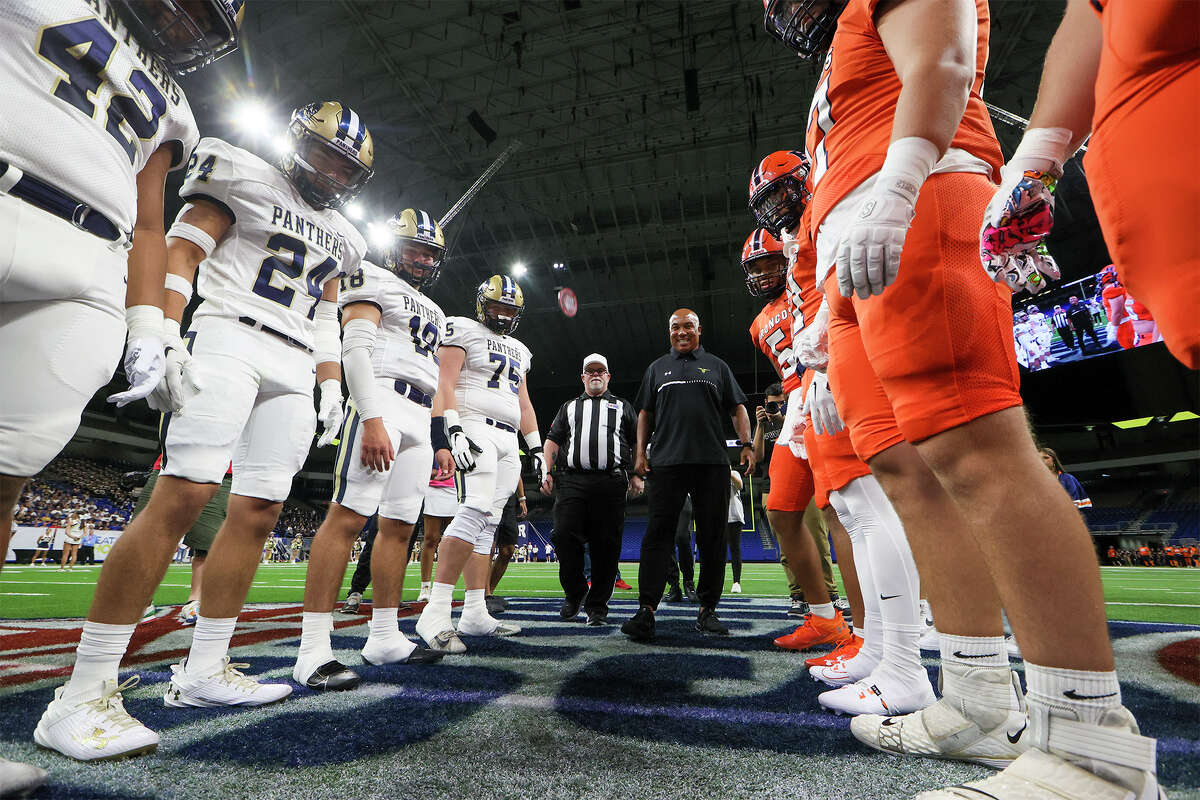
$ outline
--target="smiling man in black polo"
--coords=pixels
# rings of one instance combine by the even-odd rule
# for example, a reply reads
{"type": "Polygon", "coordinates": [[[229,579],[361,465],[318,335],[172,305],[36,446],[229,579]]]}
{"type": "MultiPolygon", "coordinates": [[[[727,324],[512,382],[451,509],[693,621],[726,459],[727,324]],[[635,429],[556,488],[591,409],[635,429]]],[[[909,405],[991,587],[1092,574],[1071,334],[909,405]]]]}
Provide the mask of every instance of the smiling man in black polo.
{"type": "Polygon", "coordinates": [[[652,641],[655,631],[655,610],[663,594],[677,520],[686,495],[691,494],[701,561],[698,589],[700,608],[696,629],[706,634],[727,635],[729,630],[717,619],[715,609],[722,592],[725,568],[724,526],[728,505],[728,461],[723,417],[729,416],[742,446],[740,460],[746,471],[753,469],[754,459],[745,397],[726,363],[699,346],[701,328],[696,312],[683,307],[672,314],[668,325],[672,351],[653,362],[646,370],[635,402],[639,409],[634,472],[647,476],[649,519],[643,542],[639,570],[639,610],[621,629],[635,641],[652,641]],[[652,434],[651,459],[646,457],[652,434]]]}

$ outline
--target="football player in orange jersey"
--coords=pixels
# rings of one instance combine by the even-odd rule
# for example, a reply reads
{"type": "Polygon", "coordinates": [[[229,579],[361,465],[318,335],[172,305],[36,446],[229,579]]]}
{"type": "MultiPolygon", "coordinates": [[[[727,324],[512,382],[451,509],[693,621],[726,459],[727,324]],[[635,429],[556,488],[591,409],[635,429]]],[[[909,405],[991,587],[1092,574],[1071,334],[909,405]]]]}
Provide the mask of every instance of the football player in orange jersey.
{"type": "MultiPolygon", "coordinates": [[[[778,151],[763,158],[751,178],[750,206],[761,224],[779,228],[789,263],[787,286],[796,361],[809,368],[799,394],[804,399],[801,417],[804,444],[815,475],[818,503],[831,525],[840,520],[849,535],[865,606],[864,643],[858,653],[835,653],[827,660],[810,659],[810,675],[838,689],[818,697],[822,706],[843,713],[905,713],[928,706],[935,700],[919,656],[918,640],[924,628],[919,606],[919,580],[902,525],[866,464],[857,457],[835,406],[825,373],[829,361],[825,333],[829,314],[816,287],[815,255],[808,231],[805,187],[792,185],[808,159],[799,151],[778,151]]],[[[874,399],[873,426],[891,431],[893,445],[901,440],[888,404],[880,391],[874,399]]]]}
{"type": "MultiPolygon", "coordinates": [[[[834,606],[825,585],[818,548],[803,520],[805,512],[814,495],[814,474],[804,453],[803,441],[795,430],[800,408],[799,379],[792,349],[792,319],[784,289],[787,267],[782,245],[769,231],[759,228],[750,234],[743,247],[741,262],[750,294],[768,301],[750,326],[751,341],[771,362],[789,399],[783,427],[773,449],[769,467],[770,487],[767,503],[768,518],[809,605],[809,613],[793,633],[775,639],[775,644],[783,649],[803,651],[826,643],[838,648],[851,643],[852,633],[834,606]]],[[[854,566],[839,549],[839,559],[844,579],[849,571],[853,577],[854,566]]],[[[861,624],[862,610],[860,602],[855,619],[861,624]]]]}
{"type": "MultiPolygon", "coordinates": [[[[812,106],[806,148],[814,159],[812,232],[817,244],[818,280],[830,302],[830,383],[858,454],[867,461],[903,521],[941,629],[943,700],[926,711],[890,720],[871,715],[852,720],[853,735],[874,748],[892,752],[964,758],[1003,767],[1012,758],[987,755],[994,745],[1030,746],[987,791],[1000,799],[1032,796],[1030,781],[1049,781],[1067,797],[1073,796],[1058,776],[1100,781],[1085,769],[1123,770],[1138,793],[1153,782],[1153,743],[1137,734],[1131,715],[1121,707],[1094,551],[1082,520],[1038,459],[1021,406],[1008,293],[972,264],[979,251],[978,229],[1002,158],[981,94],[991,23],[985,0],[766,0],[768,30],[801,52],[816,55],[829,48],[812,106]],[[1000,613],[1002,599],[1026,660],[1030,702],[1030,727],[1008,728],[1013,693],[1000,613]],[[883,386],[906,444],[876,450],[856,396],[874,380],[883,386]],[[1045,597],[1069,609],[1070,627],[1046,625],[1045,597]],[[1103,726],[1121,743],[1116,749],[1091,746],[1103,726]],[[870,369],[861,371],[838,354],[860,348],[870,369]]],[[[997,269],[1039,285],[1058,271],[1035,252],[1036,238],[1026,252],[1008,255],[997,269]]],[[[931,794],[930,798],[979,796],[966,788],[931,794]]]]}
{"type": "Polygon", "coordinates": [[[1135,335],[1132,317],[1127,308],[1128,292],[1120,282],[1114,265],[1108,265],[1096,277],[1102,301],[1108,320],[1106,332],[1106,344],[1110,346],[1115,342],[1123,349],[1132,349],[1135,344],[1135,335]]]}

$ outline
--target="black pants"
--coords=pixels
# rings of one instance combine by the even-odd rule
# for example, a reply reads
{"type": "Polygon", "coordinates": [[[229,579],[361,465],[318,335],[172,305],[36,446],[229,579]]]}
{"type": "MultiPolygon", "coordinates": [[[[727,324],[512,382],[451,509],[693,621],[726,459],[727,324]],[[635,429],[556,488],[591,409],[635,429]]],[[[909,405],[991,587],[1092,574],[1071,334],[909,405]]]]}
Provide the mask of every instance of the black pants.
{"type": "Polygon", "coordinates": [[[742,568],[741,545],[741,537],[743,522],[727,522],[726,531],[726,537],[729,553],[729,557],[732,568],[733,580],[736,584],[740,582],[742,568]]]}
{"type": "Polygon", "coordinates": [[[728,512],[729,468],[727,464],[685,464],[654,468],[647,483],[649,515],[647,528],[642,544],[639,571],[639,600],[642,606],[656,608],[663,595],[678,519],[686,495],[691,494],[693,504],[697,544],[700,556],[700,570],[697,592],[701,605],[712,608],[719,602],[724,582],[725,554],[725,525],[728,512]]]}
{"type": "Polygon", "coordinates": [[[79,549],[78,562],[84,564],[95,564],[94,545],[81,545],[79,549]]]}
{"type": "Polygon", "coordinates": [[[587,613],[606,614],[617,574],[625,512],[627,480],[620,471],[603,473],[564,472],[557,477],[557,497],[554,508],[554,527],[553,540],[559,557],[559,577],[566,599],[573,601],[583,599],[587,613]],[[590,555],[592,585],[589,591],[584,564],[585,544],[590,555]]]}
{"type": "Polygon", "coordinates": [[[1078,345],[1081,355],[1084,351],[1084,338],[1085,334],[1091,337],[1093,343],[1099,348],[1103,347],[1099,341],[1090,316],[1086,317],[1080,316],[1080,321],[1072,319],[1075,324],[1075,332],[1078,339],[1078,345]]]}
{"type": "Polygon", "coordinates": [[[374,541],[378,532],[378,516],[372,516],[364,526],[365,538],[365,543],[360,555],[356,568],[353,574],[349,592],[363,594],[371,581],[371,569],[370,564],[374,541]]]}
{"type": "Polygon", "coordinates": [[[684,500],[676,528],[674,547],[671,553],[671,561],[667,573],[667,583],[674,587],[679,587],[681,575],[685,585],[693,585],[695,576],[691,526],[693,521],[694,513],[690,496],[684,500]]]}
{"type": "Polygon", "coordinates": [[[1073,329],[1069,327],[1060,327],[1056,329],[1062,342],[1070,349],[1074,349],[1075,345],[1075,339],[1073,329]]]}

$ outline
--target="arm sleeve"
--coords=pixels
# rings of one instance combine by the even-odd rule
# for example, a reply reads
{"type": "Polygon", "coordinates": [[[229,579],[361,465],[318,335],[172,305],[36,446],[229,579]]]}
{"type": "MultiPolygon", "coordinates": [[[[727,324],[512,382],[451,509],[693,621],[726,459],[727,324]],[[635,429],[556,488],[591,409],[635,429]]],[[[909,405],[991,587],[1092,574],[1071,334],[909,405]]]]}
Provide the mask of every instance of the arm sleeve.
{"type": "Polygon", "coordinates": [[[561,448],[565,448],[568,440],[569,430],[566,415],[567,403],[564,403],[558,411],[547,434],[546,439],[553,442],[561,448]]]}
{"type": "Polygon", "coordinates": [[[655,409],[656,397],[656,388],[654,385],[654,364],[652,363],[645,371],[638,393],[636,397],[635,404],[638,410],[644,410],[653,413],[655,409]]]}

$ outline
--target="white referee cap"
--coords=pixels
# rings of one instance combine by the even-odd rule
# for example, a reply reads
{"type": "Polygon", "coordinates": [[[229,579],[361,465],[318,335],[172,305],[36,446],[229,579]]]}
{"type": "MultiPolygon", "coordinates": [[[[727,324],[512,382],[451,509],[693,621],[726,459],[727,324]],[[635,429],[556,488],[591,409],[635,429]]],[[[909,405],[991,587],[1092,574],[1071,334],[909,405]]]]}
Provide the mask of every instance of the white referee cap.
{"type": "Polygon", "coordinates": [[[583,368],[585,371],[589,364],[601,364],[607,372],[609,368],[607,360],[604,356],[598,353],[592,353],[585,358],[583,362],[583,368]]]}

